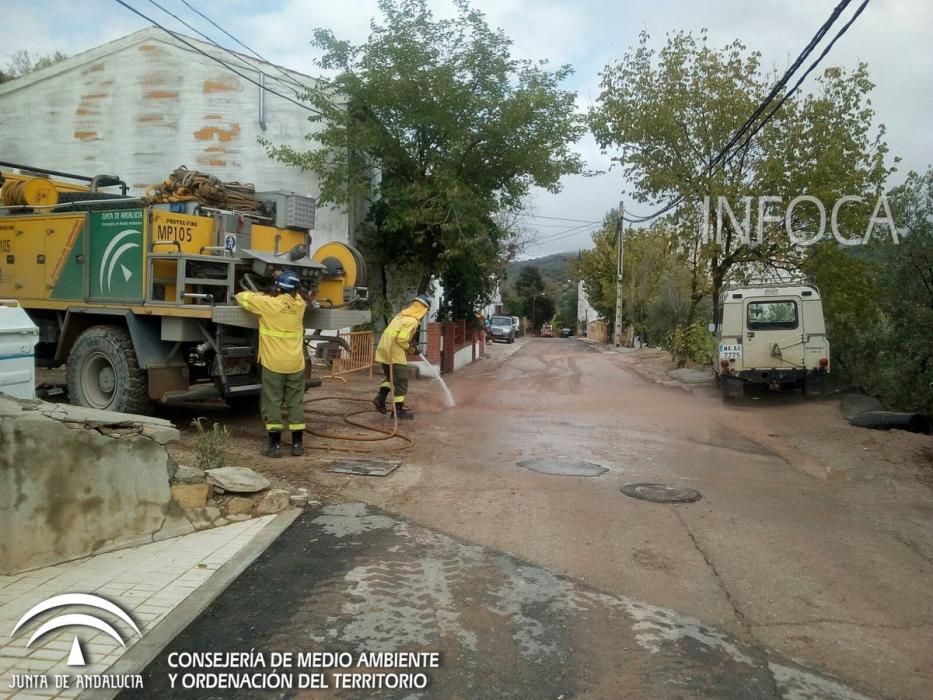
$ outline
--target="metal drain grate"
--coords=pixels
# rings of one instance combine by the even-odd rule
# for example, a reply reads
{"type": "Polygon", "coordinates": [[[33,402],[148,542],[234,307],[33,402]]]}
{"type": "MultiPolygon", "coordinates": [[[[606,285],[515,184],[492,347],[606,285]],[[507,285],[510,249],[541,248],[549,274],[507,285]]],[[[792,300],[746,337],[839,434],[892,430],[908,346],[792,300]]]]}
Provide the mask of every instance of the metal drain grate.
{"type": "Polygon", "coordinates": [[[367,459],[350,459],[333,462],[327,466],[326,471],[334,473],[369,476],[385,477],[401,465],[401,460],[367,459]]]}
{"type": "Polygon", "coordinates": [[[657,483],[634,483],[624,485],[621,490],[626,495],[636,499],[659,503],[688,503],[697,501],[702,497],[701,493],[693,489],[689,488],[657,483]]]}
{"type": "Polygon", "coordinates": [[[518,466],[544,474],[581,477],[594,477],[605,473],[608,469],[598,464],[581,461],[574,461],[551,458],[536,458],[517,462],[518,466]]]}

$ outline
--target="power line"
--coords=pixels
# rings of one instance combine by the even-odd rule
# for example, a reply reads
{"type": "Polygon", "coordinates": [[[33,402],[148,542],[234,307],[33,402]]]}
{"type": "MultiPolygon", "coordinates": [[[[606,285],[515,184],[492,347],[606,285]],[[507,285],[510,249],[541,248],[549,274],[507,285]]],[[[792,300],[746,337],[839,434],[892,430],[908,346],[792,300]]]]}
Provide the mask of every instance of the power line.
{"type": "Polygon", "coordinates": [[[590,235],[595,232],[600,230],[603,226],[598,226],[596,227],[590,227],[589,230],[583,230],[587,227],[582,227],[578,230],[573,230],[566,232],[562,235],[555,235],[539,238],[529,243],[529,247],[533,247],[552,243],[580,235],[590,235]]]}
{"type": "Polygon", "coordinates": [[[245,75],[218,57],[214,56],[188,41],[181,35],[167,28],[149,17],[123,0],[113,0],[117,3],[129,10],[154,26],[160,29],[191,49],[216,62],[225,68],[248,82],[260,87],[266,91],[319,116],[326,117],[324,113],[272,89],[245,75]]]}
{"type": "Polygon", "coordinates": [[[547,234],[536,239],[542,241],[564,237],[564,234],[572,234],[582,229],[594,226],[592,222],[590,223],[578,225],[555,232],[547,234]]]}
{"type": "MultiPolygon", "coordinates": [[[[775,98],[780,90],[785,86],[808,57],[852,0],[842,0],[833,10],[828,18],[820,27],[792,64],[785,72],[781,79],[774,85],[765,99],[734,135],[710,164],[708,169],[710,170],[722,160],[728,152],[742,137],[745,133],[775,98]]],[[[768,120],[770,114],[762,121],[762,125],[768,120]]]]}
{"type": "MultiPolygon", "coordinates": [[[[707,167],[709,172],[724,159],[729,162],[739,150],[729,153],[730,149],[743,138],[757,118],[766,110],[777,94],[789,81],[797,70],[809,56],[852,0],[843,0],[834,9],[829,17],[817,31],[792,64],[753,113],[735,133],[707,167]]],[[[828,53],[837,39],[842,35],[861,13],[869,0],[865,0],[854,15],[797,82],[782,98],[776,107],[769,112],[759,123],[743,144],[743,148],[750,140],[772,117],[775,113],[802,83],[807,76],[828,53]]],[[[633,216],[623,215],[622,219],[628,223],[645,223],[671,210],[684,200],[684,195],[677,195],[659,210],[646,216],[633,216]]]]}
{"type": "MultiPolygon", "coordinates": [[[[807,69],[794,85],[781,99],[762,121],[748,136],[742,145],[743,149],[750,141],[761,129],[767,122],[784,104],[791,95],[800,87],[803,82],[829,52],[838,39],[846,33],[850,27],[863,11],[870,0],[864,0],[850,19],[837,33],[817,58],[807,69]]],[[[734,157],[734,153],[730,158],[734,157]]]]}
{"type": "Polygon", "coordinates": [[[277,70],[283,75],[289,79],[297,83],[297,81],[285,71],[263,57],[257,52],[226,30],[205,14],[192,5],[186,0],[181,0],[183,4],[196,14],[201,17],[229,38],[261,60],[267,63],[277,70]]]}
{"type": "Polygon", "coordinates": [[[533,218],[550,220],[592,224],[599,223],[603,220],[594,220],[590,221],[578,219],[561,217],[557,217],[541,215],[525,212],[519,212],[517,216],[523,216],[533,218]]]}
{"type": "MultiPolygon", "coordinates": [[[[171,16],[185,27],[199,36],[213,46],[229,54],[250,70],[256,70],[256,66],[252,64],[239,54],[217,43],[209,36],[200,31],[180,17],[166,8],[155,0],[148,0],[148,2],[163,12],[171,16]]],[[[287,83],[273,75],[268,75],[271,79],[275,80],[293,92],[298,98],[302,94],[291,84],[287,83]]],[[[301,86],[297,81],[292,81],[307,91],[306,86],[301,86]]]]}

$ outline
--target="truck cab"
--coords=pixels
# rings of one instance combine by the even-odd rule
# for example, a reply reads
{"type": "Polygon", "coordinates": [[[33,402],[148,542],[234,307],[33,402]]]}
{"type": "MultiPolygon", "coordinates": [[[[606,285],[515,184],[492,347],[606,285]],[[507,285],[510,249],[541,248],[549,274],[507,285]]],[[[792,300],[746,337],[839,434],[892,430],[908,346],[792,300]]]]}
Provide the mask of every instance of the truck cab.
{"type": "Polygon", "coordinates": [[[830,370],[830,354],[819,290],[812,284],[779,282],[727,287],[719,297],[715,323],[710,326],[716,336],[717,346],[714,367],[724,400],[742,398],[749,386],[757,385],[772,389],[800,388],[808,395],[820,394],[830,370]]]}

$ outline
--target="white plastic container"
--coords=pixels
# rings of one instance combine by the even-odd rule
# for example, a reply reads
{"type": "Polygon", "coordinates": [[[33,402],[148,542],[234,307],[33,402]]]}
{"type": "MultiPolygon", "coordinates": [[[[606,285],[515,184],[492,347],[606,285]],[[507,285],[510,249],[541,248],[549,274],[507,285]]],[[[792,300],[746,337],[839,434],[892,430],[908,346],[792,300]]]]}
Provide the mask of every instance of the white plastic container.
{"type": "Polygon", "coordinates": [[[35,346],[38,341],[38,329],[16,300],[0,300],[0,392],[22,399],[35,399],[35,346]]]}

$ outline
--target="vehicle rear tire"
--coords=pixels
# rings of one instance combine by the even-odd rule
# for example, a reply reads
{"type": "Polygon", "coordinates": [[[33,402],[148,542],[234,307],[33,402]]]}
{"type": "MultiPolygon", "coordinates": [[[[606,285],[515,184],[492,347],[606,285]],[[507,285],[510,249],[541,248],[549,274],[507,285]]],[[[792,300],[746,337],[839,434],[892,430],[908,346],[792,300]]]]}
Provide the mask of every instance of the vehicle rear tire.
{"type": "Polygon", "coordinates": [[[800,381],[803,399],[813,399],[822,397],[825,393],[826,387],[825,379],[821,378],[811,378],[800,381]]]}
{"type": "Polygon", "coordinates": [[[138,414],[150,412],[153,403],[148,394],[148,381],[147,372],[139,367],[138,359],[130,335],[125,328],[114,325],[102,325],[89,328],[80,335],[71,350],[67,364],[66,376],[70,402],[76,405],[98,409],[138,414]]]}
{"type": "Polygon", "coordinates": [[[730,403],[742,400],[746,395],[746,385],[744,381],[734,379],[730,377],[720,377],[719,384],[721,392],[722,401],[725,403],[730,403]]]}

